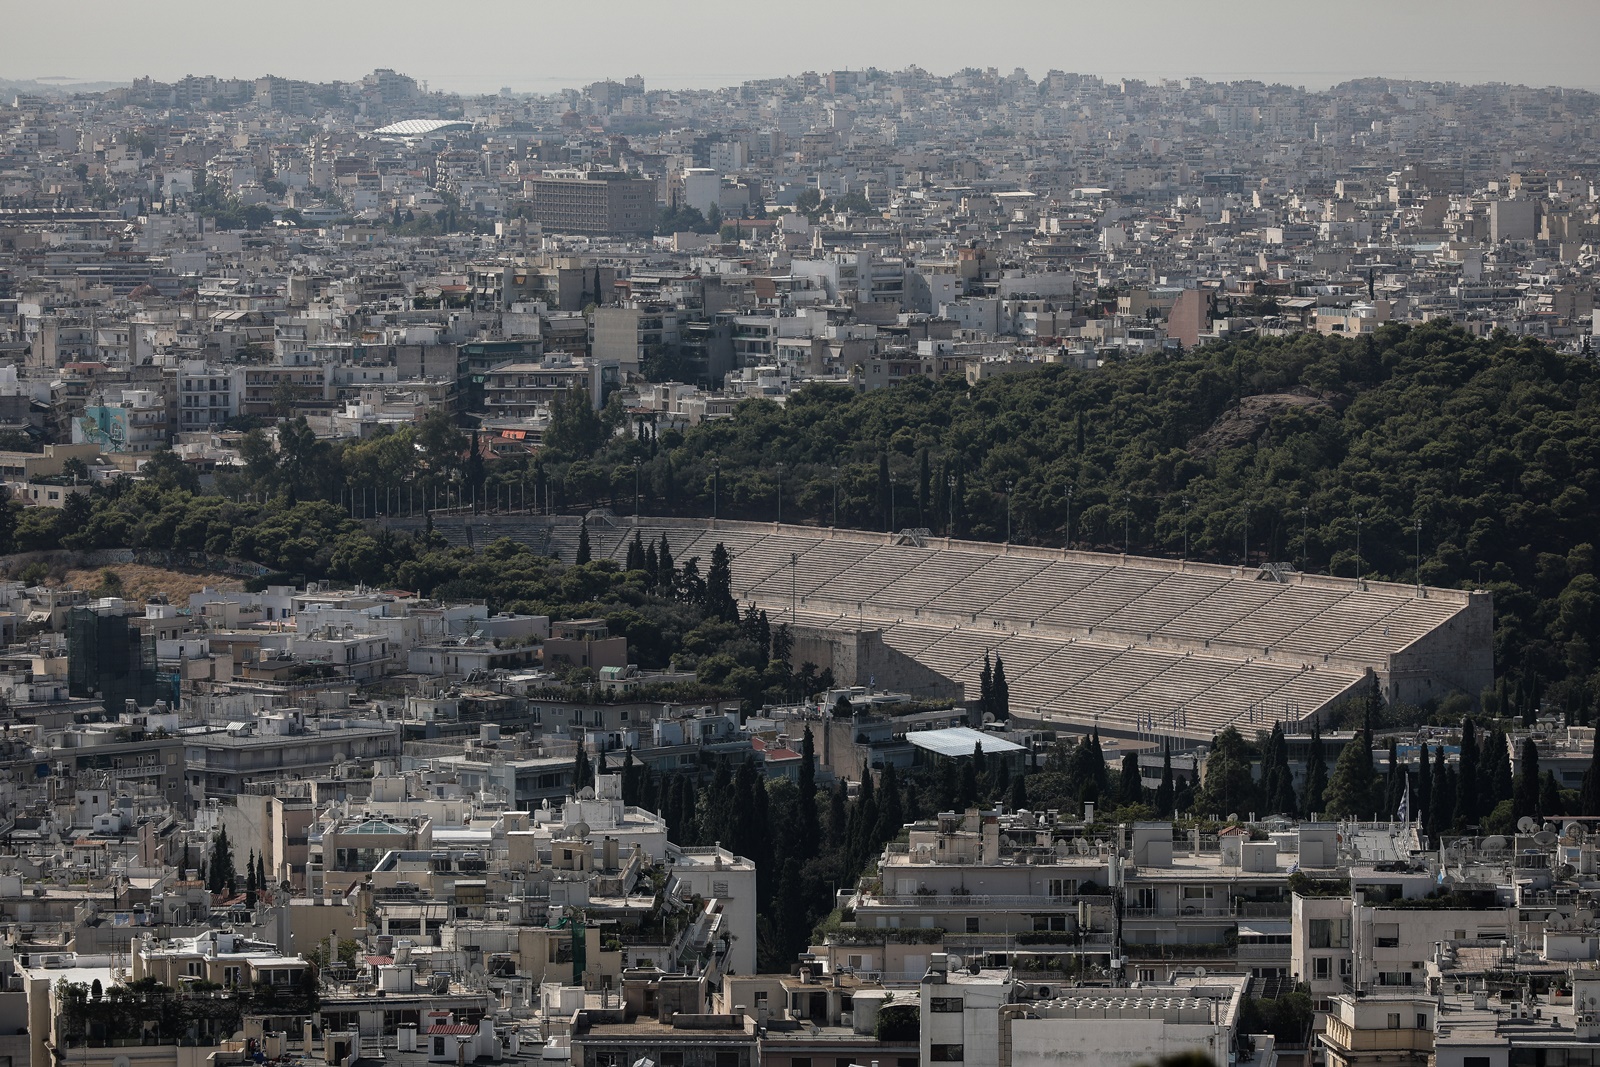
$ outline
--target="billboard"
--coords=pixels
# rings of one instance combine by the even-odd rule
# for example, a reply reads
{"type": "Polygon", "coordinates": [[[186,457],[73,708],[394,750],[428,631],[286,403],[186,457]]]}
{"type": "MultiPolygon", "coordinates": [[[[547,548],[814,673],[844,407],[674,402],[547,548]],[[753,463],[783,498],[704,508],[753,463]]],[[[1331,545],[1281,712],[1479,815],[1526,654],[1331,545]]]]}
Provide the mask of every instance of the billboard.
{"type": "Polygon", "coordinates": [[[129,432],[129,412],[125,407],[87,406],[83,416],[74,420],[72,438],[74,444],[99,444],[103,452],[123,452],[128,450],[129,432]]]}

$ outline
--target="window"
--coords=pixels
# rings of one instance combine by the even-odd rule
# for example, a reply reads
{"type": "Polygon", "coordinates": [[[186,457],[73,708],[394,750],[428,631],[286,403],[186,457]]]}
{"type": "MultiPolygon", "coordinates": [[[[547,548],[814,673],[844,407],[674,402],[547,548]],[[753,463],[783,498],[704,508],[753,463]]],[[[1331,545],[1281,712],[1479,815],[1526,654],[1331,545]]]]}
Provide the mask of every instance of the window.
{"type": "Polygon", "coordinates": [[[441,1035],[433,1038],[433,1055],[436,1057],[443,1057],[445,1053],[444,1045],[445,1045],[444,1039],[441,1035]]]}
{"type": "Polygon", "coordinates": [[[755,995],[755,1004],[757,1008],[762,1008],[768,1005],[768,991],[757,991],[755,995]]]}
{"type": "Polygon", "coordinates": [[[1396,1012],[1394,1013],[1387,1013],[1387,1028],[1392,1029],[1400,1029],[1401,1014],[1396,1012]]]}
{"type": "Polygon", "coordinates": [[[661,1055],[662,1067],[683,1067],[684,1057],[682,1051],[664,1051],[661,1055]]]}
{"type": "Polygon", "coordinates": [[[714,1063],[715,1067],[739,1067],[740,1061],[740,1056],[737,1051],[727,1050],[720,1050],[715,1053],[714,1063]]]}
{"type": "Polygon", "coordinates": [[[979,918],[975,916],[970,916],[965,919],[966,933],[979,933],[979,918]]]}
{"type": "Polygon", "coordinates": [[[1415,1028],[1419,1030],[1425,1030],[1429,1029],[1428,1016],[1424,1013],[1417,1013],[1415,1028]]]}
{"type": "Polygon", "coordinates": [[[960,1044],[931,1044],[929,1058],[931,1062],[962,1062],[964,1058],[964,1046],[960,1044]]]}
{"type": "Polygon", "coordinates": [[[1350,978],[1352,974],[1353,962],[1350,958],[1341,958],[1339,961],[1339,969],[1340,977],[1344,979],[1350,978]]]}
{"type": "Polygon", "coordinates": [[[1138,981],[1145,982],[1154,982],[1156,979],[1156,973],[1154,968],[1143,968],[1138,971],[1139,977],[1138,981]]]}
{"type": "Polygon", "coordinates": [[[960,997],[932,997],[930,1001],[930,1013],[961,1013],[964,1009],[964,1000],[960,997]]]}
{"type": "Polygon", "coordinates": [[[1332,971],[1331,964],[1331,957],[1322,956],[1313,958],[1313,978],[1317,980],[1327,980],[1331,978],[1332,971]]]}
{"type": "Polygon", "coordinates": [[[1490,1058],[1486,1056],[1467,1056],[1462,1058],[1462,1067],[1490,1067],[1490,1058]]]}

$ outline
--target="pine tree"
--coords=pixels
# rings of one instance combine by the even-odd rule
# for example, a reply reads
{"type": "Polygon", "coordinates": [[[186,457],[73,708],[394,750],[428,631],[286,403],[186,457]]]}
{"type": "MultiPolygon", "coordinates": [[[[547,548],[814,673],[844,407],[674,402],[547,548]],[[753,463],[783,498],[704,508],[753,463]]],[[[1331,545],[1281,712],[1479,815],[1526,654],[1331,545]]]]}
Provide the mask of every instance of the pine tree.
{"type": "Polygon", "coordinates": [[[247,908],[254,908],[256,904],[257,886],[256,855],[252,849],[247,860],[246,898],[245,902],[247,908]]]}
{"type": "Polygon", "coordinates": [[[645,563],[645,551],[640,532],[636,527],[634,537],[630,542],[626,556],[625,571],[643,570],[645,563]]]}
{"type": "Polygon", "coordinates": [[[1342,750],[1328,783],[1325,800],[1328,815],[1332,818],[1364,818],[1372,813],[1374,793],[1377,777],[1372,765],[1371,753],[1364,743],[1365,733],[1358,733],[1342,750]]]}
{"type": "Polygon", "coordinates": [[[1496,725],[1480,750],[1478,779],[1482,795],[1479,807],[1480,812],[1492,812],[1498,804],[1513,798],[1514,784],[1510,761],[1509,741],[1505,731],[1496,725]]]}
{"type": "Polygon", "coordinates": [[[589,535],[585,519],[581,519],[579,536],[575,558],[575,563],[580,566],[589,563],[592,557],[589,535]]]}
{"type": "Polygon", "coordinates": [[[803,734],[801,749],[802,762],[799,769],[798,788],[798,817],[796,853],[807,861],[815,857],[820,841],[820,828],[818,824],[815,746],[811,727],[808,723],[803,734]]]}

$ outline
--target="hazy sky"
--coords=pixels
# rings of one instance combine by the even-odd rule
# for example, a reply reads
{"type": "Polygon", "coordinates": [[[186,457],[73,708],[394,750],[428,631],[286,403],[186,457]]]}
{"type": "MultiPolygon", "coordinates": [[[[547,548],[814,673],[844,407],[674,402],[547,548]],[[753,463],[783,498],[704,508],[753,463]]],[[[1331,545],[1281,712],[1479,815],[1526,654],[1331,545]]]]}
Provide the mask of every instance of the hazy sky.
{"type": "Polygon", "coordinates": [[[639,73],[657,87],[713,87],[806,70],[919,65],[938,74],[969,66],[1026,69],[1036,77],[1052,68],[1107,76],[1249,78],[1320,88],[1351,77],[1378,76],[1600,88],[1594,49],[1600,37],[1600,2],[1593,0],[1352,0],[1333,4],[1278,0],[928,0],[922,2],[722,0],[453,0],[271,0],[249,4],[223,0],[0,0],[0,78],[124,81],[146,74],[168,82],[189,73],[247,77],[269,74],[316,81],[357,78],[377,67],[390,67],[449,91],[546,91],[639,73]]]}

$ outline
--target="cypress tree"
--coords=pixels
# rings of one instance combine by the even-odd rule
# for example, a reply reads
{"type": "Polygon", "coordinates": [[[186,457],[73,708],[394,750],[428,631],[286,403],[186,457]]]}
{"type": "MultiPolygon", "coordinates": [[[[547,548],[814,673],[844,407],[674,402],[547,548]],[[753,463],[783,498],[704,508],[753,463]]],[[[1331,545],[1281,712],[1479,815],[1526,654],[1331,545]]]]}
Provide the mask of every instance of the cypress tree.
{"type": "Polygon", "coordinates": [[[1012,778],[1011,783],[1009,806],[1013,812],[1024,810],[1028,807],[1028,802],[1026,779],[1024,775],[1018,774],[1012,778]]]}
{"type": "Polygon", "coordinates": [[[1464,828],[1476,822],[1480,813],[1478,807],[1478,748],[1473,720],[1469,717],[1463,724],[1457,774],[1457,784],[1453,820],[1456,826],[1464,828]]]}
{"type": "Polygon", "coordinates": [[[980,672],[977,723],[980,727],[986,714],[992,714],[993,700],[993,669],[988,649],[984,655],[983,664],[980,672]]]}
{"type": "Polygon", "coordinates": [[[1376,776],[1372,764],[1371,753],[1364,743],[1365,732],[1358,734],[1344,746],[1328,783],[1325,802],[1329,816],[1336,818],[1366,818],[1371,812],[1376,776]]]}
{"type": "Polygon", "coordinates": [[[1482,795],[1479,812],[1492,812],[1500,802],[1512,799],[1514,786],[1510,760],[1509,741],[1505,731],[1497,726],[1491,732],[1479,755],[1479,768],[1478,779],[1482,795]]]}
{"type": "Polygon", "coordinates": [[[1323,811],[1325,802],[1325,791],[1328,783],[1325,751],[1320,732],[1320,726],[1313,724],[1308,753],[1308,764],[1301,807],[1303,814],[1308,818],[1323,811]]]}
{"type": "Polygon", "coordinates": [[[892,763],[886,763],[879,790],[878,819],[876,830],[876,839],[879,844],[892,840],[897,837],[904,822],[904,809],[898,776],[892,763]]]}
{"type": "Polygon", "coordinates": [[[646,547],[643,568],[647,577],[647,586],[653,590],[658,588],[660,575],[656,544],[652,543],[646,547]]]}
{"type": "Polygon", "coordinates": [[[1555,777],[1553,771],[1545,770],[1540,777],[1539,817],[1547,820],[1556,819],[1564,815],[1560,786],[1555,777]]]}
{"type": "Polygon", "coordinates": [[[1519,820],[1525,816],[1537,818],[1540,813],[1539,755],[1536,743],[1531,736],[1523,741],[1513,799],[1514,817],[1519,820]]]}
{"type": "Polygon", "coordinates": [[[714,618],[724,621],[735,621],[738,616],[737,604],[731,590],[731,562],[729,553],[722,543],[718,542],[714,548],[706,580],[706,604],[708,613],[714,618]]]}
{"type": "Polygon", "coordinates": [[[252,849],[247,859],[246,892],[246,898],[245,903],[248,908],[254,908],[256,904],[257,887],[256,856],[252,849]]]}
{"type": "Polygon", "coordinates": [[[575,563],[580,566],[591,562],[591,549],[589,536],[585,519],[580,519],[580,531],[575,558],[575,563]]]}
{"type": "Polygon", "coordinates": [[[676,588],[677,576],[673,558],[666,532],[662,533],[658,554],[659,582],[664,594],[670,596],[676,588]]]}
{"type": "Polygon", "coordinates": [[[1590,764],[1584,776],[1579,797],[1579,810],[1577,814],[1588,816],[1600,815],[1600,742],[1594,746],[1590,764]]]}
{"type": "Polygon", "coordinates": [[[1143,789],[1140,774],[1138,756],[1136,752],[1130,750],[1123,755],[1120,770],[1118,796],[1119,803],[1124,806],[1139,804],[1143,799],[1143,789]]]}
{"type": "Polygon", "coordinates": [[[1155,805],[1159,816],[1166,818],[1172,816],[1175,793],[1175,787],[1170,748],[1165,748],[1163,754],[1163,767],[1161,780],[1155,795],[1155,805]]]}
{"type": "Polygon", "coordinates": [[[1413,805],[1413,821],[1424,822],[1431,813],[1431,776],[1429,762],[1429,747],[1425,744],[1421,748],[1420,763],[1416,775],[1416,796],[1413,805]]]}
{"type": "Polygon", "coordinates": [[[1389,746],[1387,776],[1386,775],[1383,814],[1388,818],[1393,818],[1398,809],[1404,793],[1405,772],[1399,761],[1397,739],[1391,738],[1389,746]]]}
{"type": "Polygon", "coordinates": [[[1433,769],[1432,794],[1434,813],[1428,821],[1428,832],[1431,837],[1435,837],[1447,827],[1455,808],[1455,782],[1447,763],[1444,745],[1441,743],[1435,750],[1435,757],[1433,769]]]}
{"type": "Polygon", "coordinates": [[[994,715],[995,721],[1004,722],[1009,721],[1009,686],[1005,674],[1003,660],[997,655],[995,659],[994,675],[992,684],[990,712],[994,715]]]}

